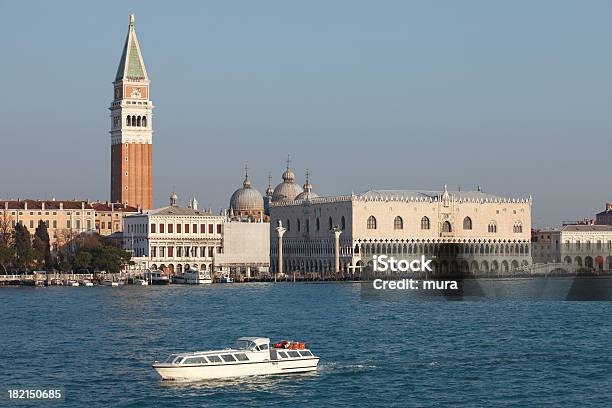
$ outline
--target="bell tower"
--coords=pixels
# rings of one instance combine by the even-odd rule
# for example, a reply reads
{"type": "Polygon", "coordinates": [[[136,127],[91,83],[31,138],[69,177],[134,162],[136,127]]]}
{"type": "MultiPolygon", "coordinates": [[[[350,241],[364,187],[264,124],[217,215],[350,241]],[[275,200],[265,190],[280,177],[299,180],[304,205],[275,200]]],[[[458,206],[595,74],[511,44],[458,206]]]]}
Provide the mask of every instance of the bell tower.
{"type": "Polygon", "coordinates": [[[149,81],[134,27],[134,15],[130,15],[130,22],[127,36],[114,82],[114,98],[110,107],[111,115],[111,201],[123,203],[144,209],[150,209],[152,204],[152,111],[154,107],[149,98],[149,81]]]}

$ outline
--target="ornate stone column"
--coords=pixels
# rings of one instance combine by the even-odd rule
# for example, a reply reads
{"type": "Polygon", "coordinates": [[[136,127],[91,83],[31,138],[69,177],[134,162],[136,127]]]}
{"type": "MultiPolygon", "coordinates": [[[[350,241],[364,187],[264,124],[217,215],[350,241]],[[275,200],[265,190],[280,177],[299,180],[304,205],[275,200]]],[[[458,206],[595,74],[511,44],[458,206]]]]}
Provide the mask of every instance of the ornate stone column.
{"type": "Polygon", "coordinates": [[[340,270],[340,247],[339,238],[343,231],[338,227],[337,226],[333,228],[332,228],[331,232],[334,234],[335,240],[334,247],[335,245],[335,268],[336,278],[337,278],[341,271],[340,270]]]}
{"type": "Polygon", "coordinates": [[[276,229],[278,236],[278,260],[277,275],[282,274],[283,272],[283,237],[286,230],[282,225],[282,223],[279,219],[278,224],[278,225],[276,229]]]}

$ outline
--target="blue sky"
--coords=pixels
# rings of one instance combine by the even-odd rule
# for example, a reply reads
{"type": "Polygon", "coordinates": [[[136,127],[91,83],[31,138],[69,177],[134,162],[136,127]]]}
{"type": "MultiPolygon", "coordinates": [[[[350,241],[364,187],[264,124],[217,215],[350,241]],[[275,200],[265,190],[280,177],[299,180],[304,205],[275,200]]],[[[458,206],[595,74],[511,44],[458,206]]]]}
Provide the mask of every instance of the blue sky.
{"type": "Polygon", "coordinates": [[[248,160],[254,186],[264,192],[269,171],[278,184],[289,152],[300,184],[308,167],[316,193],[324,195],[377,188],[433,189],[482,186],[483,190],[504,195],[534,197],[534,224],[544,226],[592,215],[611,199],[612,98],[612,2],[606,1],[446,1],[327,1],[141,2],[137,1],[73,2],[0,2],[0,46],[1,122],[0,197],[71,198],[108,199],[110,172],[109,107],[113,81],[128,26],[128,13],[136,13],[136,27],[151,83],[151,97],[156,107],[154,119],[154,205],[163,206],[174,188],[183,202],[193,195],[206,207],[225,208],[233,190],[242,184],[244,162],[248,160]]]}

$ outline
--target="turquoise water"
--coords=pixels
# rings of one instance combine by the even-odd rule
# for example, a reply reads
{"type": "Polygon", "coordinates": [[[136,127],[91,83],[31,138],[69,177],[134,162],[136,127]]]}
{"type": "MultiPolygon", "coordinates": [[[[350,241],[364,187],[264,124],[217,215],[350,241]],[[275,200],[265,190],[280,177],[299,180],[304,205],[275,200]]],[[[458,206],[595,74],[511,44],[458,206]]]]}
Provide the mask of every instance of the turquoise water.
{"type": "MultiPolygon", "coordinates": [[[[166,287],[20,288],[0,288],[1,313],[0,318],[0,389],[53,387],[65,389],[65,400],[49,406],[92,407],[147,407],[319,406],[324,407],[365,406],[429,407],[530,406],[612,406],[612,302],[506,301],[461,302],[407,300],[403,301],[362,300],[359,284],[280,284],[213,285],[206,287],[170,286],[166,287]],[[316,374],[253,378],[186,384],[160,383],[150,366],[153,361],[165,358],[170,352],[214,348],[225,345],[241,335],[257,335],[306,341],[321,358],[320,369],[316,374]]],[[[10,402],[0,399],[0,405],[10,402]]]]}

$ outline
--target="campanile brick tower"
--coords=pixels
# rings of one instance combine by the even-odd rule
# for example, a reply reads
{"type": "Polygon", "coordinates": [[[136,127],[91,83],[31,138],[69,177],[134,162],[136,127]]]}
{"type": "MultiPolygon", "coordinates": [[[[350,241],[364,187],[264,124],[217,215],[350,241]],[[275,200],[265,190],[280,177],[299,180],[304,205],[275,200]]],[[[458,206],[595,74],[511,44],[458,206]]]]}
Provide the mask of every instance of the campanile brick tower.
{"type": "Polygon", "coordinates": [[[130,14],[130,24],[114,84],[114,99],[110,106],[111,120],[111,201],[123,203],[149,210],[152,206],[152,111],[154,107],[149,98],[149,81],[134,27],[134,16],[130,14]]]}

